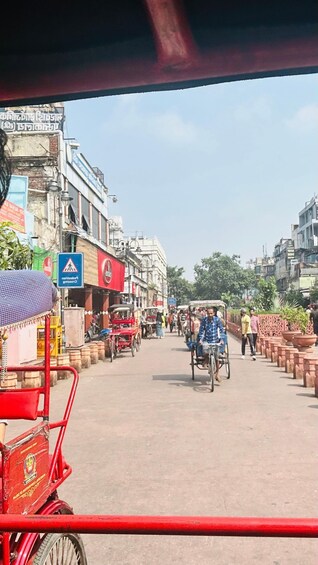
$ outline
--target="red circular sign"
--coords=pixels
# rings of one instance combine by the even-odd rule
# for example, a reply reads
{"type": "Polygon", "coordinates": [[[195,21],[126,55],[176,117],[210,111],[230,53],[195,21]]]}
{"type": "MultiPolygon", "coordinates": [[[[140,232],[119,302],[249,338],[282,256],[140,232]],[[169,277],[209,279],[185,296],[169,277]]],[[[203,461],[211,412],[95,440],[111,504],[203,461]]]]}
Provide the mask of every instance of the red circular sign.
{"type": "Polygon", "coordinates": [[[47,256],[44,260],[42,266],[44,273],[49,277],[51,277],[52,276],[53,266],[52,258],[49,256],[47,256]]]}
{"type": "Polygon", "coordinates": [[[103,279],[105,284],[107,285],[111,282],[112,276],[112,262],[108,259],[106,259],[103,266],[103,279]]]}

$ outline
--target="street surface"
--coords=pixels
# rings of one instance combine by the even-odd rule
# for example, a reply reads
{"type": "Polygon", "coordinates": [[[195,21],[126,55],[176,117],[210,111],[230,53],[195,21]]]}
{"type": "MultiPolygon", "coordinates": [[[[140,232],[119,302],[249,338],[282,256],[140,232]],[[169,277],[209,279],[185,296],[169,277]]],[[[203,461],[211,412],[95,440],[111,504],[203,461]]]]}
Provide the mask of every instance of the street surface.
{"type": "MultiPolygon", "coordinates": [[[[163,340],[143,340],[141,350],[134,359],[127,352],[111,363],[107,360],[81,372],[79,388],[65,442],[64,454],[73,467],[74,473],[59,490],[60,496],[70,503],[77,514],[131,514],[316,517],[318,505],[318,482],[317,431],[318,401],[311,391],[260,356],[255,363],[247,355],[245,361],[240,358],[238,340],[230,338],[231,360],[231,379],[215,385],[215,393],[210,393],[206,384],[206,372],[201,371],[193,383],[189,364],[190,356],[182,337],[168,333],[163,340]]],[[[90,565],[211,565],[316,565],[318,561],[318,540],[207,537],[117,536],[83,536],[90,565]]],[[[52,401],[60,405],[71,381],[60,381],[52,391],[52,401]]]]}

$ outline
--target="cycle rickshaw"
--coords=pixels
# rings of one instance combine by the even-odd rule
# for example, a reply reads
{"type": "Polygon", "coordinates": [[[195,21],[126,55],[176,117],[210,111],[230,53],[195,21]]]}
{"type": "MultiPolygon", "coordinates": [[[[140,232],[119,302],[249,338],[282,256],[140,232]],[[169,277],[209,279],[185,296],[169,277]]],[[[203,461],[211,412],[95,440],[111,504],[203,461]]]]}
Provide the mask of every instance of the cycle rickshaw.
{"type": "Polygon", "coordinates": [[[158,307],[152,306],[143,309],[145,313],[145,318],[146,330],[145,332],[146,338],[150,338],[156,335],[156,320],[157,314],[159,310],[158,307]]]}
{"type": "Polygon", "coordinates": [[[227,332],[227,307],[226,303],[220,300],[196,300],[190,301],[188,309],[189,314],[188,321],[188,329],[186,333],[186,343],[191,355],[191,360],[190,362],[193,381],[195,377],[195,367],[200,370],[207,370],[203,366],[204,359],[202,349],[197,338],[198,330],[195,332],[195,320],[199,321],[208,307],[217,307],[225,331],[220,336],[220,343],[217,348],[209,351],[209,357],[208,370],[210,387],[211,393],[214,389],[214,378],[216,370],[216,363],[218,363],[220,376],[226,379],[230,379],[230,360],[228,339],[227,332]]]}
{"type": "Polygon", "coordinates": [[[110,351],[110,361],[112,362],[120,352],[129,350],[134,358],[136,352],[141,348],[141,333],[140,324],[134,314],[134,305],[130,304],[122,304],[120,305],[114,305],[110,307],[111,313],[111,330],[108,335],[110,351]]]}
{"type": "MultiPolygon", "coordinates": [[[[10,420],[35,421],[35,425],[7,443],[0,443],[0,468],[1,480],[0,501],[2,514],[40,515],[40,516],[73,514],[72,508],[58,496],[57,489],[72,472],[72,468],[65,460],[62,453],[62,446],[79,379],[78,374],[72,367],[59,367],[60,370],[69,371],[73,377],[62,420],[50,422],[50,372],[57,369],[50,364],[50,312],[57,296],[56,290],[50,280],[44,273],[31,271],[1,271],[0,276],[0,330],[1,340],[0,415],[10,427],[10,420]],[[7,346],[10,339],[10,334],[20,328],[44,319],[45,323],[45,356],[42,365],[7,367],[7,346]],[[34,388],[23,388],[23,380],[20,388],[8,388],[10,373],[26,373],[41,370],[44,374],[44,385],[34,388]],[[52,430],[58,431],[52,437],[52,430]]],[[[49,534],[0,532],[0,562],[4,565],[49,565],[70,564],[87,565],[84,547],[80,537],[73,533],[49,534]]]]}

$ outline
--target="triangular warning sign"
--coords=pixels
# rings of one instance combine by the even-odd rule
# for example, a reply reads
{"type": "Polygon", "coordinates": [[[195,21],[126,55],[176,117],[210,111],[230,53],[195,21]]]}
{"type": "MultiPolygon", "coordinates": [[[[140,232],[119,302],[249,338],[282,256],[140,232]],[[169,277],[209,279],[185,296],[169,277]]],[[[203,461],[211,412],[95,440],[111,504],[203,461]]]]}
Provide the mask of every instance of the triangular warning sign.
{"type": "Polygon", "coordinates": [[[71,258],[69,258],[62,272],[65,273],[77,273],[78,271],[78,270],[75,265],[71,258]]]}

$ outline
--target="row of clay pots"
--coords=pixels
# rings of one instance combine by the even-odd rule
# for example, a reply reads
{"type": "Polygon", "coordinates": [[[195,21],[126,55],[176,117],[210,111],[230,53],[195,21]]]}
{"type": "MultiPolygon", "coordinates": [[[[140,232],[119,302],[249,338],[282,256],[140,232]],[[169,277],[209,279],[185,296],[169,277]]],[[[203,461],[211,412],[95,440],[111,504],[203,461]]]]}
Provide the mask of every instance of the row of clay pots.
{"type": "Polygon", "coordinates": [[[310,349],[316,342],[317,338],[315,334],[303,334],[299,331],[285,330],[287,331],[282,332],[282,336],[286,342],[287,345],[292,345],[296,347],[301,351],[306,351],[310,349]]]}
{"type": "Polygon", "coordinates": [[[313,355],[314,351],[313,347],[308,346],[302,351],[292,345],[287,345],[287,343],[295,344],[295,339],[287,341],[281,337],[259,337],[257,350],[272,362],[276,364],[286,372],[292,374],[294,379],[302,379],[304,387],[315,387],[315,395],[318,396],[318,358],[313,355]]]}
{"type": "MultiPolygon", "coordinates": [[[[89,368],[92,364],[96,364],[100,360],[104,360],[106,355],[105,352],[105,341],[94,341],[80,348],[66,351],[66,353],[60,354],[55,358],[52,357],[50,361],[52,367],[56,366],[56,370],[50,370],[50,384],[52,387],[56,385],[58,380],[68,379],[71,375],[71,371],[61,370],[58,369],[59,366],[68,366],[73,367],[79,374],[84,368],[89,368]]],[[[21,383],[21,388],[37,388],[44,385],[44,371],[37,371],[13,373],[7,373],[1,384],[1,388],[12,389],[17,388],[19,380],[21,383]]]]}

